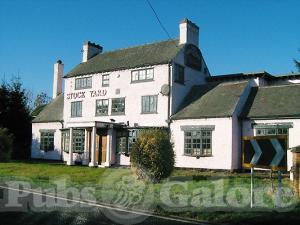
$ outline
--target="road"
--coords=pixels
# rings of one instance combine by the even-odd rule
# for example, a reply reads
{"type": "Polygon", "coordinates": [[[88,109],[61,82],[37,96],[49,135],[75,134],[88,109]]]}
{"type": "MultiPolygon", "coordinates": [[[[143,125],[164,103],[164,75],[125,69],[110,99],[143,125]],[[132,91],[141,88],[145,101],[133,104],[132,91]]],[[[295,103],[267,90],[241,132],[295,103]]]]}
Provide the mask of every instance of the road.
{"type": "Polygon", "coordinates": [[[105,225],[116,224],[136,224],[151,225],[162,224],[160,225],[169,224],[175,225],[186,224],[200,224],[200,223],[193,221],[154,215],[144,212],[135,212],[104,205],[89,202],[85,202],[78,200],[72,200],[61,197],[40,193],[30,190],[24,190],[20,191],[17,189],[0,186],[0,224],[11,225],[19,224],[34,225],[47,224],[52,225],[74,224],[78,225],[97,224],[105,225]],[[8,193],[11,195],[16,195],[25,196],[18,198],[20,206],[15,206],[16,202],[10,205],[7,205],[8,193]],[[47,199],[51,204],[51,199],[53,202],[60,203],[52,207],[46,207],[41,205],[36,199],[44,200],[47,199]],[[72,207],[60,207],[60,205],[67,205],[72,207]]]}

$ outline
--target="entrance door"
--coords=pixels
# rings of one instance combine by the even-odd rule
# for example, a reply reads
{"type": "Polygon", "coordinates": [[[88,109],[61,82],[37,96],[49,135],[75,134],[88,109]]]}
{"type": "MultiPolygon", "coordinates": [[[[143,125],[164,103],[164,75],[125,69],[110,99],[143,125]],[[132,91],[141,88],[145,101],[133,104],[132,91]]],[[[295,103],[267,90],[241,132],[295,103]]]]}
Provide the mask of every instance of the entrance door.
{"type": "Polygon", "coordinates": [[[107,134],[104,132],[97,132],[96,139],[96,159],[95,159],[98,164],[98,165],[102,164],[106,162],[107,142],[107,134]]]}
{"type": "Polygon", "coordinates": [[[105,163],[106,161],[107,144],[107,136],[101,136],[101,163],[105,163]]]}

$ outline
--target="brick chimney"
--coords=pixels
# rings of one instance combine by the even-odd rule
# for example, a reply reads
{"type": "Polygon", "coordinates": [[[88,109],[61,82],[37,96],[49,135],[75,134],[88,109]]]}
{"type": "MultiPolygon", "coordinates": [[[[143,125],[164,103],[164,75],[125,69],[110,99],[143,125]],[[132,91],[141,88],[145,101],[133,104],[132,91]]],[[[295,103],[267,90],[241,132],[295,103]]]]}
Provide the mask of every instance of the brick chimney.
{"type": "Polygon", "coordinates": [[[82,62],[86,62],[91,58],[101,53],[103,49],[103,47],[97,44],[93,43],[92,43],[89,41],[88,41],[84,43],[83,46],[82,52],[83,52],[82,62]]]}
{"type": "Polygon", "coordinates": [[[64,65],[61,60],[58,60],[54,65],[54,69],[53,86],[53,99],[57,97],[58,95],[62,93],[62,81],[64,65]]]}
{"type": "Polygon", "coordinates": [[[199,47],[199,27],[195,24],[189,20],[185,18],[180,22],[179,27],[180,34],[179,37],[179,44],[192,44],[198,47],[199,47]]]}

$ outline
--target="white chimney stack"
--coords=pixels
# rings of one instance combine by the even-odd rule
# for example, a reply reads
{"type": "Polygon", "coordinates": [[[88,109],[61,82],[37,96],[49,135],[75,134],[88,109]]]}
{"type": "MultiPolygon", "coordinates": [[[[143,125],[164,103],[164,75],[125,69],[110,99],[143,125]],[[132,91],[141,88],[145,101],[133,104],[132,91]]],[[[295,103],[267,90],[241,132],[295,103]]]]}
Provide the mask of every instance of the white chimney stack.
{"type": "Polygon", "coordinates": [[[103,47],[97,44],[93,43],[90,42],[90,41],[83,43],[83,50],[82,48],[83,55],[82,62],[86,62],[91,58],[101,53],[103,49],[103,47]]]}
{"type": "Polygon", "coordinates": [[[179,27],[180,35],[179,40],[179,44],[192,44],[198,47],[199,47],[199,27],[188,19],[184,19],[180,22],[179,27]]]}
{"type": "Polygon", "coordinates": [[[62,81],[64,65],[61,60],[58,60],[54,65],[54,70],[53,87],[53,99],[57,97],[58,95],[62,93],[62,81]]]}

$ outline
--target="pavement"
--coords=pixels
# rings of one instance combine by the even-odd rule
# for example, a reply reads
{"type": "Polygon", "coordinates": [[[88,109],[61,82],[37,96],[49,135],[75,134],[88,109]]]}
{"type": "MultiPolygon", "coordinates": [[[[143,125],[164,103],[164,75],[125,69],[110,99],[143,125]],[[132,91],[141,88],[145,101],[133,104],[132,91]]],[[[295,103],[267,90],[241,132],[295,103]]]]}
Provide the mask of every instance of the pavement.
{"type": "Polygon", "coordinates": [[[47,194],[34,191],[35,190],[22,190],[11,188],[4,186],[0,186],[0,225],[15,225],[20,224],[25,225],[41,225],[39,224],[60,225],[66,224],[70,225],[74,224],[78,225],[99,224],[103,225],[118,224],[141,224],[145,225],[168,224],[176,225],[183,224],[207,224],[191,220],[155,215],[147,212],[139,211],[132,211],[111,206],[99,204],[92,202],[84,201],[75,199],[71,200],[67,198],[47,194]],[[10,203],[8,205],[8,194],[11,196],[10,203]],[[43,204],[47,198],[48,205],[43,204]],[[11,202],[12,198],[17,200],[15,202],[11,202]]]}

